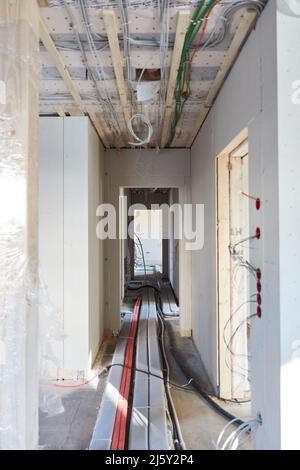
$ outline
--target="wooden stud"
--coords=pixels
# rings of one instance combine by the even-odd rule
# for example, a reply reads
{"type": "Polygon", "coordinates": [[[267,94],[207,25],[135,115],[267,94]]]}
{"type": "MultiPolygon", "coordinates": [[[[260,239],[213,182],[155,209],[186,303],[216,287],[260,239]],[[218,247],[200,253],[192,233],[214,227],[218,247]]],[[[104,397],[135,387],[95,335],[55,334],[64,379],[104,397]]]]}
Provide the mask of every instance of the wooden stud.
{"type": "MultiPolygon", "coordinates": [[[[40,25],[40,38],[48,52],[57,69],[65,83],[66,86],[69,92],[72,96],[77,106],[77,116],[80,111],[80,115],[84,115],[84,104],[80,95],[80,91],[78,86],[72,79],[68,71],[67,66],[64,61],[62,57],[56,48],[54,43],[49,33],[46,25],[44,21],[40,15],[39,23],[40,25]]],[[[96,115],[95,108],[87,105],[87,112],[96,129],[99,136],[106,148],[109,146],[100,120],[96,115]]]]}
{"type": "Polygon", "coordinates": [[[218,344],[220,393],[223,398],[231,399],[232,385],[232,375],[231,371],[232,365],[232,356],[226,354],[228,353],[226,345],[230,342],[230,329],[227,329],[225,335],[225,328],[230,317],[230,281],[231,277],[230,268],[230,254],[229,249],[224,249],[230,245],[229,196],[229,173],[228,169],[229,157],[228,153],[225,152],[217,157],[217,251],[217,266],[218,310],[218,333],[219,331],[218,344]]]}
{"type": "Polygon", "coordinates": [[[103,10],[103,18],[107,33],[111,54],[117,85],[126,125],[130,119],[131,115],[130,108],[128,102],[128,97],[127,86],[124,78],[123,67],[124,60],[121,52],[118,37],[118,27],[116,14],[114,10],[103,10]]]}
{"type": "Polygon", "coordinates": [[[66,116],[65,113],[64,109],[62,105],[58,105],[54,106],[54,109],[57,114],[61,117],[65,117],[66,116]]]}
{"type": "Polygon", "coordinates": [[[80,95],[79,89],[77,85],[72,79],[69,73],[66,65],[62,57],[56,48],[54,43],[49,33],[46,25],[44,21],[40,15],[40,38],[48,52],[56,67],[64,81],[77,106],[83,107],[83,102],[80,95]]]}
{"type": "Polygon", "coordinates": [[[211,107],[213,104],[230,70],[238,56],[240,50],[251,30],[257,17],[257,12],[248,12],[242,19],[238,27],[234,37],[227,53],[224,61],[220,68],[216,78],[209,92],[206,102],[202,107],[196,121],[192,132],[186,144],[187,148],[191,147],[207,116],[211,107]]]}
{"type": "Polygon", "coordinates": [[[190,10],[182,10],[178,12],[176,32],[175,41],[172,57],[170,73],[166,101],[165,106],[163,126],[161,140],[161,148],[164,148],[167,142],[168,135],[172,113],[173,107],[175,86],[179,68],[185,36],[189,24],[190,16],[190,10]]]}
{"type": "Polygon", "coordinates": [[[110,146],[106,136],[103,130],[102,124],[101,124],[100,120],[97,115],[95,106],[91,105],[86,105],[86,110],[102,142],[105,147],[105,148],[109,148],[110,146]]]}
{"type": "Polygon", "coordinates": [[[67,111],[70,115],[71,116],[75,117],[84,116],[84,112],[79,107],[73,106],[74,107],[70,107],[66,109],[66,113],[67,111]]]}

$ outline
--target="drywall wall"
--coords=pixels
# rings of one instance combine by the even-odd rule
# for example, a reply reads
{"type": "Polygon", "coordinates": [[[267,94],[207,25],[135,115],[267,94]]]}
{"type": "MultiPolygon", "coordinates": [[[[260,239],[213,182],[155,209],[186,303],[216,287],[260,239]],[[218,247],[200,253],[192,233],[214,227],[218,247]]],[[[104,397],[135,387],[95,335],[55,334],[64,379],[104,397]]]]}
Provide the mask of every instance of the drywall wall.
{"type": "MultiPolygon", "coordinates": [[[[61,315],[64,309],[63,294],[63,222],[63,194],[64,180],[63,173],[64,135],[63,118],[44,118],[40,120],[39,133],[39,245],[39,267],[41,280],[47,290],[47,295],[55,310],[61,315]]],[[[53,356],[59,360],[59,367],[62,367],[63,361],[63,341],[52,341],[52,348],[53,356]]]]}
{"type": "Polygon", "coordinates": [[[40,119],[40,244],[40,265],[41,275],[48,288],[49,298],[53,305],[61,314],[65,337],[62,341],[52,342],[58,362],[60,376],[75,376],[78,372],[87,375],[99,348],[103,333],[103,262],[103,243],[98,240],[96,234],[96,208],[103,200],[103,149],[95,131],[86,117],[55,118],[50,117],[40,119]]]}
{"type": "Polygon", "coordinates": [[[89,148],[88,176],[89,180],[88,196],[89,226],[89,307],[90,308],[89,319],[89,364],[93,363],[98,352],[103,337],[104,327],[104,242],[100,240],[96,237],[96,228],[97,220],[96,211],[98,206],[104,202],[104,153],[102,145],[93,127],[89,124],[88,128],[89,138],[88,142],[89,148]]]}
{"type": "MultiPolygon", "coordinates": [[[[179,203],[189,202],[190,170],[190,150],[176,150],[172,149],[159,152],[152,150],[110,150],[105,153],[105,200],[118,208],[120,188],[138,187],[143,188],[179,188],[179,203]]],[[[105,322],[106,328],[110,330],[118,330],[120,326],[121,279],[120,274],[120,240],[106,240],[105,245],[105,283],[106,287],[105,322]]],[[[188,260],[191,255],[184,250],[184,243],[181,243],[180,254],[180,263],[182,280],[180,284],[182,291],[179,295],[181,301],[181,330],[183,334],[190,335],[190,309],[189,305],[190,297],[185,286],[190,277],[190,268],[188,260]]]]}
{"type": "MultiPolygon", "coordinates": [[[[262,210],[256,211],[254,201],[250,206],[250,233],[255,233],[256,227],[261,227],[262,240],[251,244],[251,263],[262,270],[263,276],[262,308],[263,316],[261,320],[254,318],[251,325],[252,380],[253,414],[262,413],[263,423],[257,434],[257,449],[278,449],[292,443],[298,447],[293,426],[294,392],[298,383],[297,360],[291,363],[292,347],[299,335],[299,314],[299,291],[296,286],[299,279],[299,263],[295,262],[299,237],[299,214],[293,202],[299,197],[299,186],[296,182],[298,172],[295,153],[297,147],[299,114],[291,104],[292,80],[300,76],[296,48],[299,20],[292,15],[279,13],[282,8],[288,9],[287,2],[270,1],[237,61],[192,148],[191,154],[192,202],[205,203],[205,248],[192,257],[192,321],[193,335],[214,386],[218,385],[217,329],[216,242],[216,158],[245,127],[249,130],[249,193],[262,199],[262,210]],[[292,263],[294,267],[292,273],[288,275],[288,267],[292,263]],[[282,370],[282,361],[286,366],[282,370]]],[[[254,283],[251,292],[257,292],[254,283]]]]}
{"type": "MultiPolygon", "coordinates": [[[[300,171],[300,161],[299,157],[300,139],[299,127],[300,117],[300,73],[299,50],[300,13],[299,8],[295,11],[287,9],[286,2],[280,2],[277,17],[278,41],[277,61],[278,65],[278,174],[279,196],[279,232],[280,254],[279,260],[280,266],[279,272],[280,280],[280,345],[281,381],[280,390],[281,448],[287,450],[300,450],[300,443],[298,425],[300,418],[300,408],[297,395],[300,385],[300,291],[299,287],[300,273],[300,252],[299,248],[300,232],[300,213],[299,209],[300,193],[299,177],[300,171]]],[[[270,363],[273,359],[269,357],[270,363]]]]}

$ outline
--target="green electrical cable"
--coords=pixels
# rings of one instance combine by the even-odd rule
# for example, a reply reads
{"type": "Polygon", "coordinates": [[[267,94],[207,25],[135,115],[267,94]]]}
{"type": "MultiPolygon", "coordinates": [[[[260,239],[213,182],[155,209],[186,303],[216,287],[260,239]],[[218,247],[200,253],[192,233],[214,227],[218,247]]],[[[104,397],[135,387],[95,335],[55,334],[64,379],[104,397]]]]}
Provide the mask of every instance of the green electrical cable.
{"type": "Polygon", "coordinates": [[[184,106],[191,92],[190,83],[190,76],[188,82],[188,88],[185,92],[185,87],[188,71],[189,73],[189,54],[193,43],[197,35],[203,27],[207,16],[217,3],[219,0],[211,0],[205,7],[205,0],[201,0],[192,18],[191,23],[186,33],[177,77],[174,95],[175,99],[175,107],[170,131],[170,135],[167,143],[167,147],[170,147],[174,139],[176,131],[176,128],[182,114],[184,106]]]}

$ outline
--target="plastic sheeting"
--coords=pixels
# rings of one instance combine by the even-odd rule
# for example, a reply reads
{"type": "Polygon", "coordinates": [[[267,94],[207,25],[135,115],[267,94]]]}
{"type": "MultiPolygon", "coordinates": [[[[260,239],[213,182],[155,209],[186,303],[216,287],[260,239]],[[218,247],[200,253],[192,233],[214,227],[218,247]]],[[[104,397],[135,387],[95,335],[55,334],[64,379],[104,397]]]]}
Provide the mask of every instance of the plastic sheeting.
{"type": "MultiPolygon", "coordinates": [[[[36,174],[36,149],[33,141],[35,128],[34,120],[38,115],[37,102],[38,57],[37,20],[35,29],[33,23],[29,23],[30,15],[34,20],[34,11],[33,6],[26,12],[25,2],[4,0],[0,5],[0,79],[1,87],[0,118],[0,340],[2,353],[0,369],[0,449],[23,448],[27,446],[26,424],[35,427],[35,417],[28,418],[27,384],[29,387],[27,366],[29,349],[26,344],[31,340],[31,350],[34,345],[34,339],[29,337],[28,332],[29,324],[33,335],[36,331],[37,325],[36,313],[37,298],[36,279],[37,265],[36,236],[36,221],[33,213],[29,214],[30,207],[34,201],[33,193],[36,188],[34,178],[31,178],[31,188],[28,187],[28,178],[36,174]],[[30,137],[29,112],[32,117],[30,137]]],[[[32,361],[32,374],[36,372],[33,356],[32,361]]],[[[27,8],[31,3],[26,1],[27,8]]]]}
{"type": "MultiPolygon", "coordinates": [[[[38,274],[37,211],[37,129],[38,122],[39,26],[39,16],[37,3],[33,0],[1,0],[0,5],[0,449],[14,449],[33,448],[37,445],[38,431],[38,395],[39,365],[44,375],[49,361],[55,362],[49,344],[60,335],[58,314],[47,298],[46,288],[40,285],[38,274]],[[39,322],[41,327],[39,341],[39,322]]],[[[51,414],[62,411],[62,407],[57,398],[53,399],[53,393],[42,396],[43,409],[51,414]]]]}

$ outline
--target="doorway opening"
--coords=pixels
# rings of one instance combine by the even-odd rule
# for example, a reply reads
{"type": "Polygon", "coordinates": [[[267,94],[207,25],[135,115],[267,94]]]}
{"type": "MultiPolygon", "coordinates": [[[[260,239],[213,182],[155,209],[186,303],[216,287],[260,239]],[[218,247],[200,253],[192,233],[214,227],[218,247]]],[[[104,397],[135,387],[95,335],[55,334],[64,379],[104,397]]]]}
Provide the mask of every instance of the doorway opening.
{"type": "Polygon", "coordinates": [[[241,137],[225,150],[217,159],[217,261],[218,305],[219,383],[220,397],[225,399],[243,401],[249,401],[251,397],[251,305],[253,300],[250,289],[251,272],[249,265],[251,242],[249,222],[249,200],[247,196],[249,184],[248,179],[248,139],[244,132],[241,137]]]}
{"type": "Polygon", "coordinates": [[[126,233],[121,241],[121,261],[120,265],[121,277],[122,304],[126,303],[129,294],[135,288],[142,288],[143,284],[150,284],[159,289],[163,309],[165,314],[179,316],[179,240],[175,239],[177,231],[175,226],[177,222],[172,211],[165,210],[174,204],[178,204],[178,188],[120,188],[120,194],[121,202],[120,206],[122,214],[121,218],[122,232],[126,233]]]}
{"type": "Polygon", "coordinates": [[[163,270],[163,246],[162,239],[163,235],[162,230],[162,210],[154,210],[149,209],[145,210],[134,210],[134,279],[145,278],[149,276],[155,276],[155,274],[162,274],[163,270]]]}

